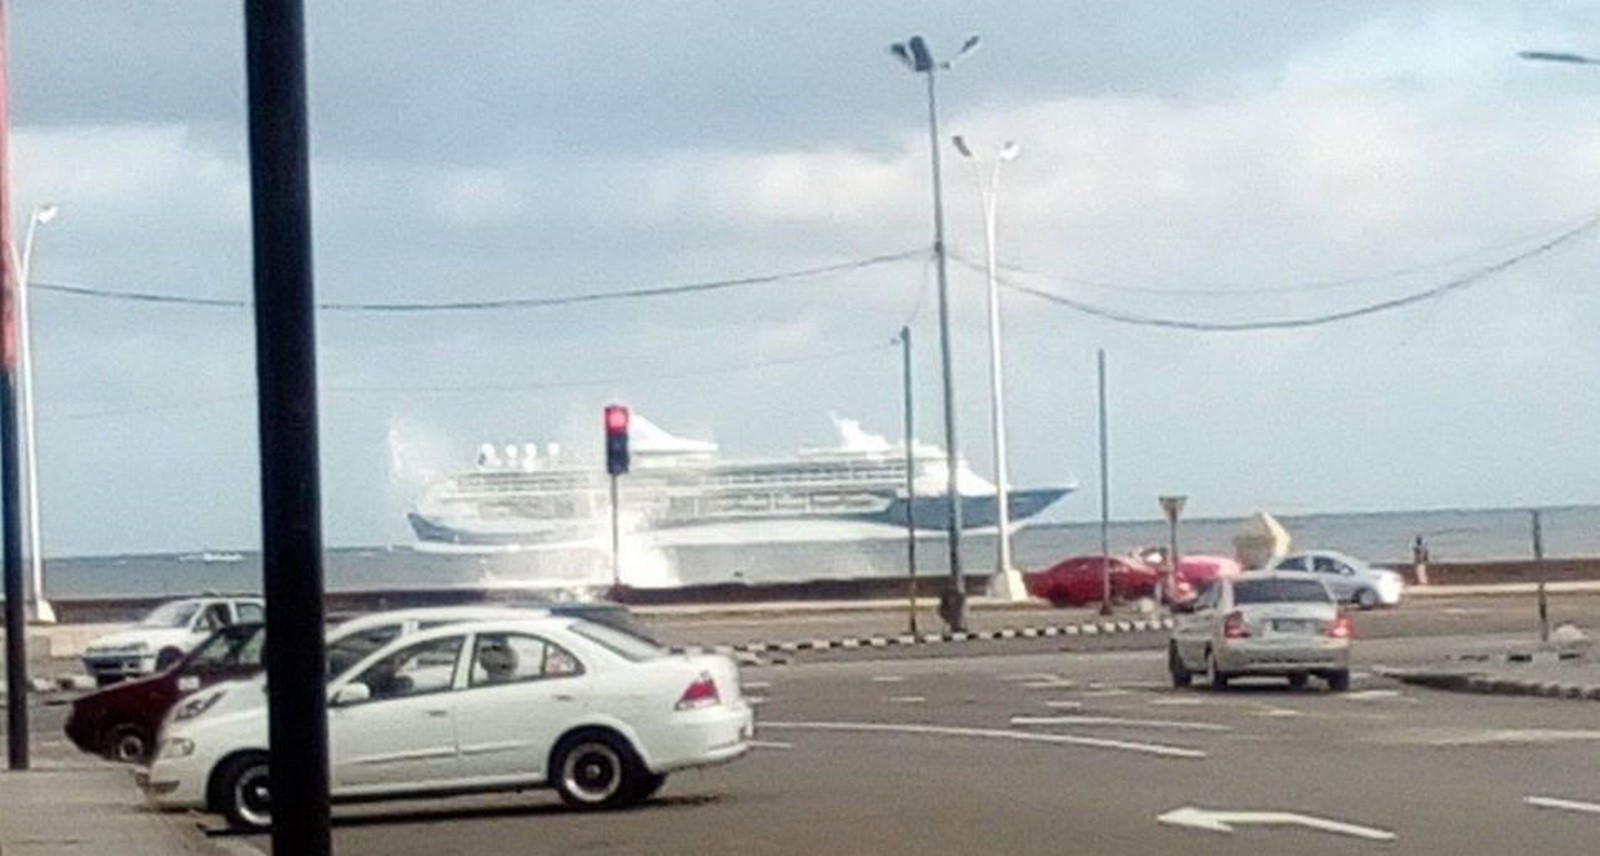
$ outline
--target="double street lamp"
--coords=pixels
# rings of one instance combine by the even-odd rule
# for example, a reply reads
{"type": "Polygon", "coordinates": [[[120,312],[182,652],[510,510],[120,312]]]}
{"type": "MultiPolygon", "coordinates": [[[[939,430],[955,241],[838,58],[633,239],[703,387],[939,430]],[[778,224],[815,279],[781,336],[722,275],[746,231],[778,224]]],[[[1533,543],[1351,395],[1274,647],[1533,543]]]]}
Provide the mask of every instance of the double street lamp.
{"type": "Polygon", "coordinates": [[[991,578],[990,595],[1009,601],[1026,601],[1027,595],[1021,575],[1012,562],[1010,536],[1009,494],[1006,440],[1000,307],[997,275],[996,220],[1001,165],[1020,156],[1020,145],[1008,140],[996,151],[986,180],[978,157],[963,136],[956,135],[951,142],[972,167],[983,210],[986,253],[988,332],[990,349],[991,426],[996,477],[997,536],[996,568],[991,578]]]}
{"type": "MultiPolygon", "coordinates": [[[[962,517],[959,477],[959,455],[954,406],[947,272],[940,165],[940,149],[936,97],[936,79],[938,71],[947,71],[977,47],[980,39],[975,35],[967,38],[953,59],[936,61],[922,36],[913,36],[907,42],[893,44],[890,49],[912,72],[926,75],[933,187],[936,268],[947,474],[949,581],[940,599],[940,615],[951,630],[964,630],[966,625],[966,601],[960,549],[962,517]]],[[[908,507],[908,515],[914,514],[914,509],[908,507]]]]}

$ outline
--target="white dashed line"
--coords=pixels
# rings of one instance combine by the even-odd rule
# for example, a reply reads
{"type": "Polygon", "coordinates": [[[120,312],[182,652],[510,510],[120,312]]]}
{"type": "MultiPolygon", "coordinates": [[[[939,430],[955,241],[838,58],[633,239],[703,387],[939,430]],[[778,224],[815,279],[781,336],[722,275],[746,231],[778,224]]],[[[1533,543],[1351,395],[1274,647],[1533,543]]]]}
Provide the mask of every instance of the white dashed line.
{"type": "Polygon", "coordinates": [[[1082,702],[1067,700],[1048,700],[1044,702],[1045,706],[1056,709],[1081,709],[1083,705],[1082,702]]]}
{"type": "Polygon", "coordinates": [[[1204,704],[1203,699],[1192,697],[1183,697],[1165,697],[1148,699],[1148,703],[1152,705],[1163,706],[1198,706],[1204,704]]]}
{"type": "Polygon", "coordinates": [[[765,704],[769,701],[769,697],[758,695],[746,695],[745,700],[750,706],[757,706],[765,704]]]}
{"type": "Polygon", "coordinates": [[[1057,716],[1051,717],[1013,716],[1010,721],[1012,725],[1024,726],[1053,725],[1096,727],[1122,727],[1201,731],[1227,731],[1231,730],[1228,726],[1211,723],[1164,720],[1135,719],[1101,716],[1057,716]]]}
{"type": "Polygon", "coordinates": [[[743,688],[749,690],[762,690],[769,689],[771,685],[770,682],[760,681],[753,681],[743,683],[743,688]]]}
{"type": "Polygon", "coordinates": [[[792,743],[777,741],[770,741],[752,740],[749,745],[753,748],[757,749],[780,750],[789,750],[794,748],[792,743]]]}
{"type": "Polygon", "coordinates": [[[1057,679],[1047,680],[1032,681],[1022,684],[1026,689],[1071,689],[1076,687],[1076,682],[1071,680],[1057,679]]]}
{"type": "Polygon", "coordinates": [[[1206,757],[1204,750],[1154,743],[1147,743],[1059,734],[1036,733],[1004,730],[912,724],[833,722],[764,722],[762,728],[780,730],[801,730],[876,733],[893,733],[982,738],[1022,742],[1070,745],[1119,750],[1175,758],[1197,759],[1206,757]]]}
{"type": "Polygon", "coordinates": [[[925,696],[894,696],[887,699],[888,703],[907,704],[916,704],[926,702],[925,696]]]}
{"type": "Polygon", "coordinates": [[[1123,689],[1108,689],[1084,693],[1084,698],[1105,698],[1125,696],[1130,695],[1131,691],[1123,689]]]}
{"type": "Polygon", "coordinates": [[[1057,674],[1039,673],[1030,673],[1028,674],[1017,674],[1001,676],[999,680],[1010,682],[1045,682],[1062,680],[1057,674]]]}
{"type": "Polygon", "coordinates": [[[894,675],[888,675],[884,676],[876,676],[872,678],[873,681],[879,683],[896,683],[905,681],[905,676],[894,675]]]}

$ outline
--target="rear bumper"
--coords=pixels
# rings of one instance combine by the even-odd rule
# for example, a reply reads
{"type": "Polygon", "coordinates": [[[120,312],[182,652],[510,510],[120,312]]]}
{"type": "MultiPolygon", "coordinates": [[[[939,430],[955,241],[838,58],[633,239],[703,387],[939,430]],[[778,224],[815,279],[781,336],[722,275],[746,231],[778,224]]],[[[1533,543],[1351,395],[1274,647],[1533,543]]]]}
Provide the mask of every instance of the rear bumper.
{"type": "Polygon", "coordinates": [[[1216,652],[1218,668],[1230,674],[1253,675],[1283,675],[1306,672],[1348,671],[1349,667],[1349,640],[1320,639],[1265,640],[1264,639],[1231,640],[1216,652]]]}
{"type": "Polygon", "coordinates": [[[730,762],[749,752],[754,735],[753,711],[746,703],[679,714],[677,720],[654,735],[646,749],[649,766],[653,772],[660,773],[730,762]]]}

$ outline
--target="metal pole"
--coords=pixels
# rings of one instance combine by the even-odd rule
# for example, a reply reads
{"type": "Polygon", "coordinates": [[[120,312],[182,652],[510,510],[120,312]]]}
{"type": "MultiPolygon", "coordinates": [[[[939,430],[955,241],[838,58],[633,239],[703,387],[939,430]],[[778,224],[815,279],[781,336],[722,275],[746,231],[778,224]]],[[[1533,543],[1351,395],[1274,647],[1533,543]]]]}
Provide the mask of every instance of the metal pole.
{"type": "Polygon", "coordinates": [[[1112,614],[1112,596],[1109,557],[1109,476],[1106,355],[1104,348],[1097,350],[1098,422],[1100,479],[1100,541],[1102,556],[1102,602],[1100,611],[1103,616],[1112,614]]]}
{"type": "Polygon", "coordinates": [[[1542,516],[1540,510],[1535,509],[1531,513],[1532,547],[1535,560],[1541,562],[1544,558],[1544,550],[1542,530],[1542,516]]]}
{"type": "Polygon", "coordinates": [[[1179,560],[1178,545],[1178,520],[1177,515],[1172,515],[1169,526],[1169,541],[1167,593],[1168,600],[1175,600],[1177,594],[1176,585],[1179,560]]]}
{"type": "Polygon", "coordinates": [[[1001,161],[998,157],[994,163],[990,182],[987,188],[980,187],[985,222],[988,326],[990,350],[991,424],[996,474],[997,504],[997,537],[996,578],[1001,581],[995,592],[1014,599],[1021,599],[1025,593],[1011,586],[1012,559],[1010,539],[1009,491],[1006,447],[1000,305],[997,275],[997,207],[1001,161]]]}
{"type": "Polygon", "coordinates": [[[41,623],[54,623],[56,618],[44,592],[42,526],[40,508],[37,459],[36,411],[34,401],[34,379],[29,298],[34,240],[37,228],[43,220],[40,213],[50,209],[36,208],[30,216],[21,262],[17,299],[18,346],[21,382],[22,412],[23,474],[26,499],[31,586],[34,620],[41,623]]]}
{"type": "Polygon", "coordinates": [[[617,596],[621,586],[620,569],[619,483],[617,474],[611,474],[609,478],[610,518],[613,597],[617,596]]]}
{"type": "Polygon", "coordinates": [[[906,496],[907,558],[908,588],[908,617],[909,631],[914,637],[918,632],[917,607],[916,603],[917,593],[916,531],[914,510],[916,501],[914,447],[914,423],[911,336],[910,327],[902,326],[899,336],[902,348],[904,415],[905,488],[906,496]]]}
{"type": "Polygon", "coordinates": [[[272,852],[302,856],[325,856],[330,853],[328,751],[315,345],[315,321],[306,96],[303,0],[246,0],[246,27],[254,281],[262,505],[262,540],[268,645],[266,652],[269,705],[269,746],[276,761],[271,767],[272,852]]]}
{"type": "Polygon", "coordinates": [[[22,523],[20,509],[16,384],[17,353],[16,302],[17,275],[11,231],[8,81],[9,50],[4,0],[0,0],[0,246],[6,250],[0,253],[0,335],[3,358],[0,362],[0,451],[0,533],[5,594],[7,718],[8,765],[11,770],[29,769],[29,740],[25,595],[22,556],[22,523]]]}
{"type": "Polygon", "coordinates": [[[1548,644],[1550,637],[1550,628],[1546,582],[1542,580],[1538,583],[1537,592],[1537,606],[1540,640],[1541,644],[1548,644]]]}
{"type": "Polygon", "coordinates": [[[942,616],[951,631],[961,631],[966,629],[966,596],[961,554],[962,513],[959,488],[959,453],[954,403],[954,390],[950,333],[946,249],[944,235],[940,150],[935,85],[937,63],[926,69],[934,200],[935,244],[937,282],[947,475],[947,502],[949,582],[941,602],[942,616]]]}

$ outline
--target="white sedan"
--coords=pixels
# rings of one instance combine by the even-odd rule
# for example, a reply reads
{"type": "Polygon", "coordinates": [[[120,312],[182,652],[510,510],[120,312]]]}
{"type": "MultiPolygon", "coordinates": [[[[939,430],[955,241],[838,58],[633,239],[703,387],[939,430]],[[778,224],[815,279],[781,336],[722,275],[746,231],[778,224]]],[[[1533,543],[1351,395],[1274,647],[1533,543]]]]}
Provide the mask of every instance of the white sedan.
{"type": "MultiPolygon", "coordinates": [[[[753,735],[753,712],[743,699],[736,665],[726,657],[677,655],[621,631],[577,618],[498,619],[444,626],[400,637],[362,659],[328,684],[331,793],[336,800],[398,798],[433,793],[479,793],[553,786],[568,805],[586,809],[618,807],[645,799],[660,788],[669,772],[731,761],[748,752],[753,735]]],[[[196,808],[224,814],[235,827],[262,828],[270,825],[266,708],[211,713],[204,710],[169,724],[154,761],[138,778],[152,802],[164,808],[196,808]]]]}

